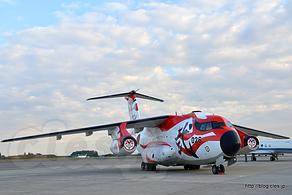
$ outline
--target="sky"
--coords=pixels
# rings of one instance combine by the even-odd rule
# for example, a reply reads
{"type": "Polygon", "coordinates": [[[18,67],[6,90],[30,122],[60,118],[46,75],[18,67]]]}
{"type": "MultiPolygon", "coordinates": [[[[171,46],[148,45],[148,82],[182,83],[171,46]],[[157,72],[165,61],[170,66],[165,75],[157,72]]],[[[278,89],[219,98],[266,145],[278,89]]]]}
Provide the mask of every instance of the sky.
{"type": "MultiPolygon", "coordinates": [[[[141,93],[164,99],[164,103],[138,99],[141,118],[153,117],[161,115],[184,114],[197,110],[223,116],[235,124],[292,137],[292,122],[290,118],[292,111],[292,2],[288,0],[244,0],[240,1],[222,0],[215,1],[207,0],[192,1],[188,0],[165,1],[161,0],[137,1],[66,1],[0,0],[0,140],[15,137],[104,124],[129,120],[126,102],[123,98],[97,101],[85,101],[90,97],[137,90],[141,93]]],[[[96,150],[101,154],[108,153],[111,140],[105,132],[95,132],[90,138],[82,134],[63,136],[62,140],[56,142],[54,137],[35,140],[0,144],[0,153],[7,155],[22,154],[26,152],[49,154],[68,155],[77,150],[96,150]]]]}

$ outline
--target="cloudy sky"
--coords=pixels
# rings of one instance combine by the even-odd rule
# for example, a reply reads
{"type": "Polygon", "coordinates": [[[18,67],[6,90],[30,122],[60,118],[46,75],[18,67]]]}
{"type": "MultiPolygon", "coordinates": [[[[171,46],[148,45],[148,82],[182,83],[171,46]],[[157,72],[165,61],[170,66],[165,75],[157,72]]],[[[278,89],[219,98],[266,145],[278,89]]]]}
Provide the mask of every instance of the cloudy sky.
{"type": "MultiPolygon", "coordinates": [[[[292,2],[288,0],[244,0],[235,2],[230,0],[166,1],[161,0],[137,1],[132,0],[124,1],[38,1],[0,0],[0,139],[96,125],[128,120],[126,102],[122,99],[116,99],[85,102],[88,97],[129,91],[135,89],[142,93],[165,99],[164,103],[139,100],[140,113],[142,118],[176,113],[180,114],[199,110],[223,116],[236,124],[292,137],[292,121],[290,117],[292,110],[292,2]]],[[[69,154],[73,151],[82,149],[97,150],[100,154],[109,152],[109,145],[111,141],[106,132],[96,132],[93,136],[77,135],[65,136],[61,141],[55,142],[55,138],[34,140],[29,142],[0,143],[0,152],[5,155],[22,154],[23,152],[69,154]]]]}

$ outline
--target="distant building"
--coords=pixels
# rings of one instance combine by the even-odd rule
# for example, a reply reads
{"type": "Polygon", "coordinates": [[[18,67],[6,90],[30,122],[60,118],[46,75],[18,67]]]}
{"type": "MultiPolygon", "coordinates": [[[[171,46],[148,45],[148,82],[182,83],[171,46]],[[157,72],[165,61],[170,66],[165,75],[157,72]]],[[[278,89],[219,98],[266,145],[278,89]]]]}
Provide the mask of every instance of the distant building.
{"type": "Polygon", "coordinates": [[[98,157],[98,153],[95,151],[84,150],[80,151],[76,151],[74,152],[69,156],[72,158],[79,158],[94,157],[98,157]]]}

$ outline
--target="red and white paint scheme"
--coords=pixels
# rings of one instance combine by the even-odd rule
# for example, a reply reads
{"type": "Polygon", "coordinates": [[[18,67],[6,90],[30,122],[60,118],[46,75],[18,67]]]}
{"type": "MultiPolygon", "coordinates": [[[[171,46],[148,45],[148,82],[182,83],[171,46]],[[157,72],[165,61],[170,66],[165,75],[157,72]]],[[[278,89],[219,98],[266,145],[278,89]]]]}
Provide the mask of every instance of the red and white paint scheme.
{"type": "Polygon", "coordinates": [[[152,171],[156,171],[156,165],[173,166],[184,166],[185,169],[199,169],[200,165],[213,164],[212,171],[215,174],[226,172],[223,164],[226,160],[228,166],[236,162],[236,155],[241,153],[244,154],[248,152],[254,151],[258,148],[259,142],[256,136],[260,135],[280,139],[287,139],[287,137],[257,130],[235,125],[222,116],[214,115],[210,115],[204,112],[196,111],[183,115],[167,115],[143,119],[140,119],[138,106],[136,98],[141,98],[156,101],[163,102],[163,100],[153,97],[141,94],[134,90],[130,92],[91,98],[87,100],[105,99],[110,98],[123,97],[127,100],[130,118],[130,121],[121,122],[84,128],[63,131],[17,138],[3,140],[2,142],[6,142],[45,137],[56,136],[57,140],[61,139],[63,135],[81,133],[85,133],[88,137],[95,131],[107,130],[113,141],[110,147],[111,151],[117,155],[131,155],[136,149],[140,152],[142,157],[141,170],[152,171]]]}

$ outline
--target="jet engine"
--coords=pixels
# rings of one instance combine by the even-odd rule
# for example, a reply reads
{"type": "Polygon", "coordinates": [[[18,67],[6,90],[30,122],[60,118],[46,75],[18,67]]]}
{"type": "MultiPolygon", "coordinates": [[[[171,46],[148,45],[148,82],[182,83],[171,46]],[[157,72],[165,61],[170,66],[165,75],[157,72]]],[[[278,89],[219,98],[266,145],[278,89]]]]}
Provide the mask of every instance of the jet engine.
{"type": "Polygon", "coordinates": [[[258,149],[259,144],[259,140],[254,136],[246,136],[244,140],[244,146],[248,146],[248,148],[252,151],[256,150],[257,149],[258,149]]]}
{"type": "Polygon", "coordinates": [[[252,151],[254,151],[259,148],[259,140],[254,136],[248,135],[250,136],[245,136],[244,139],[244,147],[240,149],[241,150],[237,153],[240,154],[244,154],[248,153],[252,151]]]}
{"type": "Polygon", "coordinates": [[[110,150],[114,153],[112,154],[123,156],[132,154],[136,149],[137,145],[137,143],[135,139],[131,136],[126,136],[121,139],[117,139],[112,142],[110,148],[110,150]]]}
{"type": "Polygon", "coordinates": [[[136,149],[137,145],[137,141],[132,137],[126,129],[127,122],[124,122],[115,127],[115,128],[108,130],[108,134],[111,135],[113,142],[111,143],[110,150],[114,153],[112,154],[123,156],[132,154],[136,149]]]}

